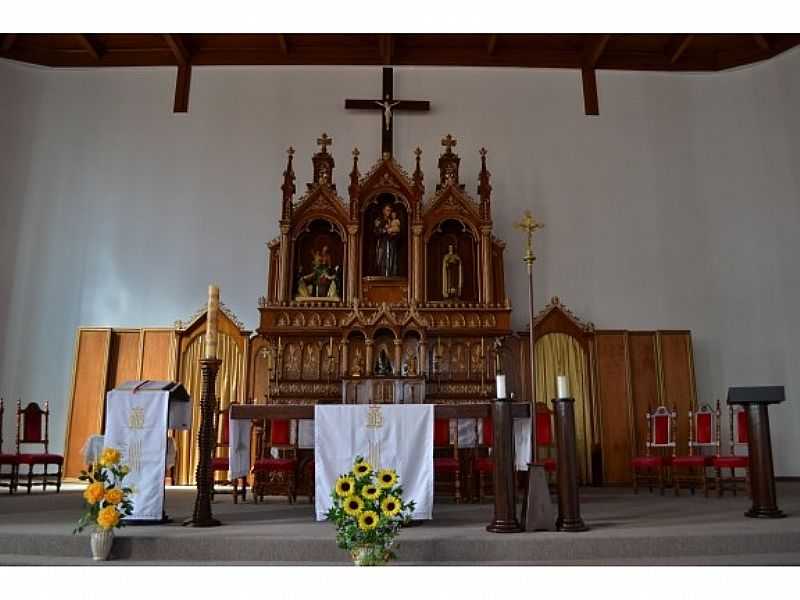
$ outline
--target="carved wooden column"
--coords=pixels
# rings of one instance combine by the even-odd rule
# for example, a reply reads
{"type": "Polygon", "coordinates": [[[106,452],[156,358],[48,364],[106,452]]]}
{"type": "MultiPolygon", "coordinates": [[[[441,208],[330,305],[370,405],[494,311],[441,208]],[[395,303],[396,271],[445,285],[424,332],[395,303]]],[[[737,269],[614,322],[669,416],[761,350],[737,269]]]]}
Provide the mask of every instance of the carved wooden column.
{"type": "Polygon", "coordinates": [[[561,531],[570,532],[580,532],[588,529],[581,516],[578,486],[578,477],[574,404],[574,398],[559,398],[553,400],[555,410],[557,453],[558,459],[557,463],[558,471],[557,477],[558,493],[558,517],[556,521],[556,528],[561,531]]]}
{"type": "Polygon", "coordinates": [[[412,291],[411,297],[418,303],[422,302],[423,291],[424,287],[423,280],[424,249],[422,239],[423,226],[418,224],[412,226],[412,262],[413,266],[412,291]]]}
{"type": "Polygon", "coordinates": [[[373,348],[374,340],[367,338],[365,341],[365,372],[367,376],[371,376],[373,372],[373,348]]]}
{"type": "Polygon", "coordinates": [[[481,227],[481,236],[482,270],[481,301],[486,304],[493,303],[492,266],[492,229],[491,225],[481,227]]]}
{"type": "Polygon", "coordinates": [[[289,288],[290,288],[289,281],[290,277],[289,268],[289,239],[290,223],[286,221],[280,221],[280,228],[281,233],[280,237],[278,287],[278,301],[282,302],[286,301],[290,293],[289,288]]]}
{"type": "Polygon", "coordinates": [[[394,369],[393,376],[400,376],[402,372],[402,339],[397,338],[393,340],[394,346],[394,369]]]}
{"type": "Polygon", "coordinates": [[[511,402],[504,399],[498,399],[493,404],[493,457],[495,466],[494,473],[494,516],[492,522],[486,527],[487,531],[498,533],[513,533],[523,531],[516,514],[514,459],[514,447],[513,420],[511,412],[511,402]]]}
{"type": "Polygon", "coordinates": [[[348,236],[347,245],[347,254],[348,258],[347,271],[347,300],[351,301],[359,295],[356,288],[358,275],[356,267],[358,263],[357,258],[357,236],[359,228],[358,224],[352,224],[347,226],[347,232],[348,236]]]}
{"type": "Polygon", "coordinates": [[[418,371],[420,375],[428,375],[427,350],[427,342],[422,339],[419,343],[419,357],[418,355],[419,366],[418,371]]]}
{"type": "Polygon", "coordinates": [[[341,346],[340,369],[340,374],[343,378],[349,376],[348,368],[349,358],[349,340],[343,340],[341,346]]]}

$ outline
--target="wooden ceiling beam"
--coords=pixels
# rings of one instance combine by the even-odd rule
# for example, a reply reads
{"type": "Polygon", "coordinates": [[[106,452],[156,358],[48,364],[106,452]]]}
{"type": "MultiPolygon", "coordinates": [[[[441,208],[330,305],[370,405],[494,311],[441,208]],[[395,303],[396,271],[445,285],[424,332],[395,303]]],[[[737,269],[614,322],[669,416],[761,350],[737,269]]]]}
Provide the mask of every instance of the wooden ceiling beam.
{"type": "Polygon", "coordinates": [[[583,59],[583,63],[582,67],[591,69],[595,68],[603,54],[611,36],[610,34],[605,34],[596,37],[593,41],[587,42],[584,52],[583,59]]]}
{"type": "Polygon", "coordinates": [[[175,93],[173,113],[187,113],[189,100],[191,73],[191,64],[187,64],[182,65],[178,65],[175,93]]]}
{"type": "Polygon", "coordinates": [[[182,39],[178,34],[162,34],[168,46],[172,52],[178,65],[183,66],[189,65],[191,61],[191,56],[182,39]]]}
{"type": "Polygon", "coordinates": [[[694,34],[685,34],[675,39],[667,46],[667,53],[669,58],[669,62],[671,65],[676,63],[684,53],[694,39],[694,34]]]}
{"type": "Polygon", "coordinates": [[[756,43],[762,50],[766,51],[770,51],[770,43],[766,38],[764,34],[753,34],[753,37],[756,43]]]}
{"type": "Polygon", "coordinates": [[[94,41],[86,34],[79,34],[74,35],[85,51],[89,53],[95,62],[99,62],[103,56],[103,51],[99,44],[94,41]]]}
{"type": "Polygon", "coordinates": [[[596,78],[596,71],[591,68],[582,68],[581,72],[582,74],[583,93],[584,97],[585,113],[588,116],[592,116],[599,115],[599,103],[596,78]]]}
{"type": "Polygon", "coordinates": [[[379,37],[379,51],[383,65],[392,65],[393,46],[394,40],[392,34],[381,34],[379,37]]]}
{"type": "Polygon", "coordinates": [[[4,36],[1,46],[0,44],[0,51],[4,52],[8,52],[13,46],[18,35],[13,33],[9,33],[4,36]]]}
{"type": "Polygon", "coordinates": [[[488,36],[487,47],[487,54],[491,57],[494,53],[496,46],[497,38],[497,34],[491,34],[488,36]]]}
{"type": "Polygon", "coordinates": [[[286,34],[277,34],[278,40],[282,54],[287,57],[289,53],[289,47],[288,40],[286,34]]]}

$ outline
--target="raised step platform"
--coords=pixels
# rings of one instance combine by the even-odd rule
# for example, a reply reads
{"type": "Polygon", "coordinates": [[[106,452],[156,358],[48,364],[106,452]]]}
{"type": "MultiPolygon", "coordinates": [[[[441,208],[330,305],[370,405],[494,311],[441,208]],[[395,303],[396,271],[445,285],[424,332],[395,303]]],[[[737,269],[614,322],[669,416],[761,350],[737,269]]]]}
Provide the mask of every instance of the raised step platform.
{"type": "MultiPolygon", "coordinates": [[[[800,482],[779,482],[779,504],[789,518],[774,521],[744,518],[750,500],[745,497],[718,497],[658,495],[644,492],[636,496],[626,488],[582,489],[583,515],[591,531],[573,534],[550,532],[493,535],[484,530],[492,515],[492,505],[437,503],[433,520],[403,530],[399,539],[397,564],[800,564],[800,482]]],[[[349,564],[348,554],[336,547],[332,525],[314,522],[311,505],[305,499],[292,506],[277,498],[263,504],[233,504],[230,495],[217,495],[213,512],[225,525],[207,530],[181,527],[180,522],[191,513],[195,494],[192,488],[175,488],[168,490],[167,511],[174,521],[168,525],[127,527],[117,533],[111,564],[349,564]]],[[[59,494],[0,495],[0,564],[91,564],[88,537],[70,534],[81,507],[80,489],[71,488],[59,494]]]]}

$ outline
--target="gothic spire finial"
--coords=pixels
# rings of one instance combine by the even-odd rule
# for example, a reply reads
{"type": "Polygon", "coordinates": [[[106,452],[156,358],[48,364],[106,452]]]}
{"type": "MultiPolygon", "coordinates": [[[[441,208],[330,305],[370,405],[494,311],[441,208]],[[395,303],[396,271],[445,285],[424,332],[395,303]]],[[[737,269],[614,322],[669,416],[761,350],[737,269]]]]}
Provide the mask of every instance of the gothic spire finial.
{"type": "Polygon", "coordinates": [[[294,153],[294,149],[290,146],[287,151],[288,158],[287,162],[287,166],[283,174],[283,182],[281,188],[283,193],[282,200],[282,219],[287,220],[291,217],[292,205],[292,199],[296,189],[294,182],[295,178],[292,163],[294,153]]]}
{"type": "Polygon", "coordinates": [[[420,199],[424,193],[424,187],[423,182],[424,176],[421,169],[421,160],[422,150],[418,147],[414,150],[415,160],[415,170],[412,177],[414,184],[414,186],[420,199]]]}
{"type": "Polygon", "coordinates": [[[331,138],[324,132],[321,137],[317,139],[317,143],[321,148],[321,153],[327,153],[327,146],[333,145],[333,138],[331,138]]]}
{"type": "Polygon", "coordinates": [[[457,140],[452,135],[448,133],[441,141],[441,145],[446,148],[446,154],[452,153],[452,147],[457,146],[457,140]]]}
{"type": "Polygon", "coordinates": [[[480,198],[481,208],[481,216],[486,221],[491,220],[491,214],[490,201],[492,188],[490,182],[491,175],[486,166],[486,157],[488,153],[486,149],[482,147],[479,152],[481,157],[481,170],[479,174],[479,178],[478,193],[480,198]]]}

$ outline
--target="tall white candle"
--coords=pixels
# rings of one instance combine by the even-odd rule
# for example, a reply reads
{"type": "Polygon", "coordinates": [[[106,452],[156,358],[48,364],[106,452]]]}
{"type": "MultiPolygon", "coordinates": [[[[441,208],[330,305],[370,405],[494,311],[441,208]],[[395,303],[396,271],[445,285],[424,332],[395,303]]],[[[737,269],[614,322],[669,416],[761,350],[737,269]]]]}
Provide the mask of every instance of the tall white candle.
{"type": "Polygon", "coordinates": [[[206,330],[205,349],[205,357],[208,359],[217,359],[218,331],[219,290],[219,288],[212,284],[208,290],[208,304],[206,330]]]}
{"type": "Polygon", "coordinates": [[[563,375],[557,375],[557,396],[559,399],[568,398],[570,397],[569,382],[567,377],[563,375]]]}
{"type": "Polygon", "coordinates": [[[506,374],[498,374],[496,377],[496,395],[497,399],[506,399],[506,374]]]}

